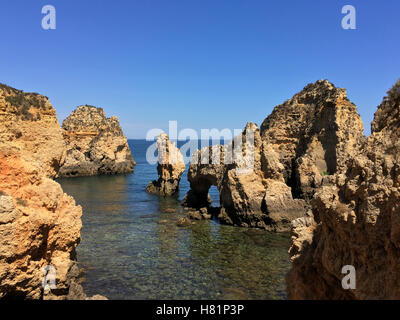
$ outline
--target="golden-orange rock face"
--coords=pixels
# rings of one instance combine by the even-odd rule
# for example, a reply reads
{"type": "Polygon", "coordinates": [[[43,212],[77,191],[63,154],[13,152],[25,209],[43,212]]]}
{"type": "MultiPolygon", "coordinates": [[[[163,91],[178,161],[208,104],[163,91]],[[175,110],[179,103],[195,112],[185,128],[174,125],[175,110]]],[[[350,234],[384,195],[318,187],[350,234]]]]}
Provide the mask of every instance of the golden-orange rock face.
{"type": "Polygon", "coordinates": [[[80,240],[82,207],[76,205],[73,198],[64,193],[60,185],[51,179],[56,176],[65,156],[65,145],[60,127],[55,115],[55,111],[47,98],[37,94],[30,94],[2,85],[0,89],[0,237],[0,298],[24,298],[31,299],[65,297],[68,293],[70,284],[69,271],[74,265],[76,247],[80,240]],[[46,266],[53,266],[56,272],[56,287],[51,293],[43,289],[42,283],[46,266]]]}

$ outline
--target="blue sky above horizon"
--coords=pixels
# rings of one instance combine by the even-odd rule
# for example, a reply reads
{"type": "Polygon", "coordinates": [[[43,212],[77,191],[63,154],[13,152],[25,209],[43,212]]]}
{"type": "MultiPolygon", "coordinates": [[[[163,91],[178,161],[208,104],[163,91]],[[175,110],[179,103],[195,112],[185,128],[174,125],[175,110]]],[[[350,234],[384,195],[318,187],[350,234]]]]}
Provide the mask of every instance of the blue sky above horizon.
{"type": "Polygon", "coordinates": [[[319,79],[327,79],[337,86],[346,88],[350,100],[356,104],[368,135],[373,115],[386,92],[400,77],[400,44],[398,40],[400,4],[398,0],[299,1],[295,0],[268,1],[262,0],[164,0],[132,1],[72,0],[2,0],[0,6],[0,26],[2,33],[0,56],[0,82],[30,92],[37,92],[48,96],[56,109],[60,123],[77,105],[88,104],[104,108],[108,116],[117,115],[128,138],[144,138],[148,130],[155,128],[168,130],[168,120],[177,120],[179,129],[194,128],[242,129],[248,121],[261,124],[275,106],[290,98],[306,85],[319,79]],[[356,7],[357,13],[357,30],[345,30],[341,28],[341,8],[348,3],[356,7]],[[57,30],[44,31],[41,27],[42,7],[48,4],[54,5],[57,11],[57,30]]]}

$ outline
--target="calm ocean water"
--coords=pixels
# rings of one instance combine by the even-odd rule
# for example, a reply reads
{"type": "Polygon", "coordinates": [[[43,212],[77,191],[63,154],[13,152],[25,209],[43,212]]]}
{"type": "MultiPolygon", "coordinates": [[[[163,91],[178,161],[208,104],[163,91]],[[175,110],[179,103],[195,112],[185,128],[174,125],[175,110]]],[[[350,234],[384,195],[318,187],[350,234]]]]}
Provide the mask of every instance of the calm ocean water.
{"type": "MultiPolygon", "coordinates": [[[[149,165],[145,158],[147,147],[152,143],[141,140],[129,140],[130,145],[137,163],[134,174],[113,176],[84,177],[58,180],[66,193],[72,195],[83,208],[83,218],[82,240],[77,250],[79,264],[84,270],[85,277],[83,287],[88,295],[101,294],[111,299],[280,299],[286,298],[284,277],[290,266],[288,254],[289,238],[287,234],[275,234],[260,230],[220,225],[217,221],[198,221],[192,227],[182,228],[176,226],[177,220],[185,214],[179,204],[188,190],[187,171],[182,177],[180,194],[174,197],[164,198],[147,194],[145,188],[150,181],[157,178],[156,166],[149,165]],[[177,212],[171,213],[171,208],[177,212]]],[[[212,188],[210,192],[216,206],[219,204],[217,188],[212,188]]]]}

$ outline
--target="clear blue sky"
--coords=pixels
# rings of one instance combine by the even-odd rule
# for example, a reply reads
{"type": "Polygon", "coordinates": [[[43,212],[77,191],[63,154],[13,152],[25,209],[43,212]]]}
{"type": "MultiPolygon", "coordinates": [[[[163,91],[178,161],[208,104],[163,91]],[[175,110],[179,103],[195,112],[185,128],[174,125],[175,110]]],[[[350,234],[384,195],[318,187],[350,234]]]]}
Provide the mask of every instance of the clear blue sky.
{"type": "Polygon", "coordinates": [[[386,92],[400,76],[400,18],[400,1],[396,0],[302,0],[145,0],[115,1],[87,0],[1,0],[0,9],[1,48],[0,53],[0,81],[17,88],[47,95],[55,106],[60,122],[78,105],[87,104],[103,107],[108,115],[118,115],[127,137],[132,138],[144,138],[148,129],[157,128],[167,129],[168,120],[178,120],[179,128],[225,128],[236,129],[243,128],[248,120],[260,124],[275,106],[290,98],[308,83],[327,78],[336,85],[347,89],[349,98],[357,105],[368,134],[373,114],[386,92]],[[57,11],[57,30],[44,31],[41,27],[41,8],[47,4],[54,5],[57,11]],[[355,5],[357,12],[357,30],[343,30],[341,26],[341,8],[347,4],[355,5]]]}

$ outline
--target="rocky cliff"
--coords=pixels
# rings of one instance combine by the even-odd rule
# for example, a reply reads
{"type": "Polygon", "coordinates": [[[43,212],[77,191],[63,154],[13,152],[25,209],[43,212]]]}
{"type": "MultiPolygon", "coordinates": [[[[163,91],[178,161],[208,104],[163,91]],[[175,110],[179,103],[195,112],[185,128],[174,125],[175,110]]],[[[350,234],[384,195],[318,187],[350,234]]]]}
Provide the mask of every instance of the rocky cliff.
{"type": "Polygon", "coordinates": [[[258,227],[276,231],[284,231],[290,229],[290,222],[296,218],[306,216],[309,201],[325,179],[344,167],[346,160],[353,154],[353,150],[364,140],[362,122],[355,106],[348,100],[345,89],[337,88],[326,80],[321,80],[308,85],[291,99],[276,107],[270,116],[264,120],[260,131],[254,123],[248,123],[242,134],[234,139],[230,145],[204,148],[193,155],[188,175],[191,188],[184,201],[184,206],[197,209],[210,207],[208,193],[210,186],[216,185],[220,193],[221,210],[218,216],[222,222],[247,227],[258,227]],[[232,150],[238,151],[232,159],[232,150]]]}
{"type": "Polygon", "coordinates": [[[181,177],[184,172],[186,167],[184,163],[183,157],[180,151],[174,144],[170,142],[168,135],[164,134],[160,134],[157,139],[158,161],[157,172],[158,170],[158,180],[149,183],[146,189],[149,193],[158,194],[162,196],[170,196],[176,193],[179,189],[179,184],[181,177]]]}
{"type": "Polygon", "coordinates": [[[11,146],[24,151],[27,162],[40,163],[42,165],[38,167],[39,173],[49,177],[56,177],[65,157],[65,144],[60,126],[56,117],[55,110],[47,97],[34,93],[28,93],[0,84],[0,142],[4,145],[11,146]]]}
{"type": "Polygon", "coordinates": [[[293,266],[286,279],[288,295],[289,299],[400,299],[400,274],[397,269],[400,262],[400,136],[400,80],[388,93],[379,107],[372,124],[372,135],[356,148],[346,164],[332,177],[324,183],[323,187],[316,193],[312,203],[314,217],[293,221],[292,244],[290,251],[293,266]],[[341,283],[344,276],[341,272],[344,265],[353,265],[356,273],[356,289],[344,290],[341,283]]]}
{"type": "Polygon", "coordinates": [[[65,119],[62,126],[63,134],[67,147],[65,163],[60,169],[60,176],[66,177],[83,176],[87,176],[103,174],[120,174],[133,172],[135,163],[126,138],[123,133],[117,117],[106,118],[103,109],[85,105],[79,107],[66,119],[65,119]]]}
{"type": "MultiPolygon", "coordinates": [[[[284,166],[284,178],[287,184],[292,187],[295,197],[311,199],[315,191],[321,186],[324,176],[331,175],[343,168],[348,157],[352,155],[353,151],[364,139],[362,121],[354,104],[350,102],[345,89],[337,88],[326,80],[320,80],[315,83],[307,85],[302,91],[286,102],[276,107],[271,114],[266,118],[261,126],[261,135],[264,143],[269,144],[276,153],[280,161],[284,166]]],[[[270,149],[266,149],[263,157],[268,159],[270,149]]]]}
{"type": "Polygon", "coordinates": [[[65,146],[61,129],[56,118],[54,109],[47,98],[38,94],[26,93],[1,84],[0,89],[0,237],[0,298],[21,298],[32,299],[67,298],[70,286],[75,280],[70,270],[76,269],[75,249],[80,240],[81,218],[82,208],[75,205],[74,199],[63,192],[59,184],[49,178],[56,176],[65,156],[65,146]],[[56,272],[56,289],[50,291],[42,289],[42,281],[49,270],[47,266],[53,267],[56,272]]]}

